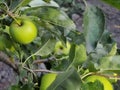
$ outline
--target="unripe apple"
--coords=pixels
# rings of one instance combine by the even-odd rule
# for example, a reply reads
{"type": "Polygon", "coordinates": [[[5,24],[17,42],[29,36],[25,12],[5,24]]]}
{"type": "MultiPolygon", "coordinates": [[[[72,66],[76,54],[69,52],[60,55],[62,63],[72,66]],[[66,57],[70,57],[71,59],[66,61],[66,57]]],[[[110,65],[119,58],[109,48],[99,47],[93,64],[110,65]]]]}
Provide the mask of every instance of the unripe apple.
{"type": "Polygon", "coordinates": [[[101,82],[102,85],[103,83],[104,90],[113,90],[113,87],[109,80],[105,77],[104,76],[96,75],[90,75],[92,76],[88,76],[85,80],[85,82],[95,82],[97,80],[101,82]]]}
{"type": "Polygon", "coordinates": [[[66,42],[66,46],[63,45],[61,41],[58,41],[55,46],[54,53],[54,54],[59,55],[68,55],[71,47],[70,43],[68,41],[66,42]]]}
{"type": "Polygon", "coordinates": [[[55,73],[51,73],[49,74],[45,74],[42,78],[40,88],[40,90],[47,90],[47,89],[52,83],[56,78],[57,74],[55,73]]]}
{"type": "Polygon", "coordinates": [[[34,23],[29,19],[17,18],[19,19],[15,19],[18,21],[13,21],[11,25],[10,26],[10,34],[15,41],[21,44],[29,44],[30,43],[36,38],[37,34],[37,29],[34,23]]]}

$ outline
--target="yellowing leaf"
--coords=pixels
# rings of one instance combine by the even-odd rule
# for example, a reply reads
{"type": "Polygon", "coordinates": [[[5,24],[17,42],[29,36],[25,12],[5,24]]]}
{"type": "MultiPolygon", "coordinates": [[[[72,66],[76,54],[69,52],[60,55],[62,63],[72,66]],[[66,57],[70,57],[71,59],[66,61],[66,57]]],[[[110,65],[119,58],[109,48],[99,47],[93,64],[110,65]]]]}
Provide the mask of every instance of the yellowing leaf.
{"type": "Polygon", "coordinates": [[[109,51],[108,56],[114,56],[116,54],[117,50],[117,44],[115,43],[112,48],[110,52],[109,51]]]}

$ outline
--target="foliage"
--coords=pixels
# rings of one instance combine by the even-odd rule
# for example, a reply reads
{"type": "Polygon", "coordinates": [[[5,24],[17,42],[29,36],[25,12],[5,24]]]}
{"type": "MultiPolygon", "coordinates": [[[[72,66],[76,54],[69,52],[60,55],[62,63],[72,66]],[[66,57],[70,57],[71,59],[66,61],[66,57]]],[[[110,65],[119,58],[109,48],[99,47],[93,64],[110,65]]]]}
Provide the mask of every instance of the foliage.
{"type": "Polygon", "coordinates": [[[114,1],[112,0],[101,0],[111,5],[112,6],[117,8],[120,9],[120,4],[119,6],[120,2],[119,0],[114,1]]]}
{"type": "MultiPolygon", "coordinates": [[[[84,3],[83,26],[83,32],[79,32],[76,27],[73,21],[69,17],[66,13],[55,1],[49,0],[0,0],[0,35],[7,34],[9,38],[13,43],[14,51],[6,47],[2,51],[13,59],[13,63],[17,63],[18,71],[19,72],[16,84],[11,86],[8,90],[39,90],[41,82],[41,79],[45,73],[57,73],[58,75],[52,84],[48,88],[48,90],[96,90],[95,88],[100,87],[100,90],[102,90],[102,84],[98,81],[91,83],[86,83],[84,80],[85,77],[95,74],[99,75],[99,74],[109,78],[106,79],[115,79],[115,80],[119,79],[120,69],[119,71],[120,65],[120,56],[118,51],[116,42],[112,39],[110,33],[106,30],[105,25],[105,19],[104,14],[100,8],[84,3]],[[31,19],[37,27],[38,31],[38,35],[32,43],[26,45],[17,43],[12,39],[9,32],[9,28],[13,20],[19,17],[22,17],[31,19]],[[66,47],[66,43],[69,42],[71,46],[69,54],[65,55],[60,55],[54,54],[54,49],[57,41],[61,41],[64,47],[66,47]]],[[[59,3],[63,4],[63,1],[67,3],[73,3],[70,5],[74,5],[74,0],[59,0],[59,3]]],[[[78,9],[73,7],[70,13],[71,13],[73,9],[78,9]]],[[[79,7],[79,10],[83,7],[79,7]]],[[[69,14],[69,10],[66,12],[69,14]]]]}

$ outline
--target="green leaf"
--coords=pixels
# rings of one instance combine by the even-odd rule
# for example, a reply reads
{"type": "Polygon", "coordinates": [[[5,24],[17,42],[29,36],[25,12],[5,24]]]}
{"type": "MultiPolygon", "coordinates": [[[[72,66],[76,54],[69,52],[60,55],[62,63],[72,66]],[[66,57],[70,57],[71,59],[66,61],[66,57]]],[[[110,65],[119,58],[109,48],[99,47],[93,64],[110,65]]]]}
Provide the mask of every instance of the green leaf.
{"type": "Polygon", "coordinates": [[[50,3],[51,0],[42,0],[48,3],[50,3]]]}
{"type": "Polygon", "coordinates": [[[117,51],[117,45],[118,44],[114,43],[111,49],[111,50],[108,54],[108,56],[112,56],[116,55],[117,51]]]}
{"type": "Polygon", "coordinates": [[[28,5],[30,1],[33,1],[31,0],[13,0],[11,1],[10,10],[16,11],[19,7],[22,7],[28,5]]]}
{"type": "Polygon", "coordinates": [[[72,64],[73,64],[74,59],[75,55],[75,52],[76,48],[75,50],[76,46],[75,44],[71,44],[71,46],[69,56],[70,65],[69,66],[72,64]]]}
{"type": "Polygon", "coordinates": [[[56,40],[54,39],[50,39],[37,51],[34,55],[46,56],[50,54],[52,52],[53,52],[56,42],[56,40]]]}
{"type": "Polygon", "coordinates": [[[69,70],[63,73],[60,73],[56,78],[56,79],[50,86],[47,90],[80,90],[81,80],[79,74],[75,71],[77,70],[72,69],[70,70],[69,70]]]}
{"type": "Polygon", "coordinates": [[[105,22],[104,15],[101,9],[98,8],[89,4],[88,3],[85,11],[84,14],[84,22],[83,20],[84,28],[84,34],[86,42],[86,46],[87,50],[88,53],[92,52],[96,47],[98,42],[101,37],[103,32],[104,32],[104,26],[105,22]]]}
{"type": "Polygon", "coordinates": [[[6,1],[2,0],[0,2],[0,3],[4,3],[6,1]]]}
{"type": "Polygon", "coordinates": [[[95,62],[94,64],[91,60],[90,62],[90,58],[84,65],[87,69],[88,67],[89,72],[94,72],[98,71],[95,66],[95,62]]]}
{"type": "Polygon", "coordinates": [[[104,30],[104,33],[103,33],[101,38],[99,42],[105,46],[107,44],[112,44],[114,41],[111,36],[110,32],[108,30],[104,30]]]}
{"type": "Polygon", "coordinates": [[[67,38],[68,37],[72,40],[70,41],[76,44],[80,44],[85,42],[85,41],[83,33],[78,32],[74,31],[76,32],[72,31],[68,34],[67,38]]]}
{"type": "Polygon", "coordinates": [[[120,56],[118,55],[114,55],[116,56],[108,56],[104,57],[101,59],[100,60],[98,66],[95,67],[98,68],[101,70],[110,70],[114,71],[115,69],[115,71],[120,69],[120,56]]]}
{"type": "Polygon", "coordinates": [[[19,89],[21,90],[34,90],[33,86],[34,87],[35,86],[31,83],[27,84],[26,84],[22,86],[23,87],[19,89]]]}
{"type": "Polygon", "coordinates": [[[87,59],[87,55],[85,46],[82,44],[79,45],[73,44],[72,43],[69,55],[69,65],[68,69],[72,66],[73,66],[77,67],[82,65],[87,59]]]}
{"type": "Polygon", "coordinates": [[[21,90],[19,85],[13,85],[7,90],[21,90]]]}
{"type": "Polygon", "coordinates": [[[40,7],[42,8],[38,7],[40,8],[29,8],[25,10],[22,11],[22,13],[27,15],[36,16],[40,18],[42,20],[46,22],[48,22],[52,24],[60,27],[65,28],[64,30],[62,29],[64,33],[66,35],[72,30],[76,30],[76,27],[74,23],[67,15],[67,14],[58,8],[46,7],[40,7]]]}
{"type": "MultiPolygon", "coordinates": [[[[99,59],[107,55],[109,54],[107,53],[111,50],[108,50],[112,47],[109,47],[109,49],[105,47],[107,47],[107,45],[105,46],[101,45],[103,44],[98,43],[96,48],[94,52],[89,54],[89,59],[96,63],[96,61],[97,63],[99,59]]],[[[111,45],[110,44],[110,46],[111,46],[111,45]]]]}
{"type": "Polygon", "coordinates": [[[120,9],[120,0],[101,0],[107,3],[116,8],[120,9]]]}
{"type": "Polygon", "coordinates": [[[97,80],[98,81],[88,83],[84,83],[82,86],[82,89],[80,90],[98,90],[99,87],[99,90],[104,90],[103,84],[99,81],[97,80]]]}
{"type": "Polygon", "coordinates": [[[89,65],[90,67],[90,61],[92,62],[96,69],[105,70],[112,70],[110,69],[115,70],[117,69],[118,71],[119,65],[118,61],[119,63],[119,55],[116,56],[117,51],[117,47],[116,43],[113,43],[108,46],[107,45],[105,46],[101,45],[103,44],[98,43],[97,48],[96,48],[94,53],[91,53],[89,56],[89,60],[90,60],[88,63],[87,61],[87,66],[90,70],[89,65]]]}
{"type": "MultiPolygon", "coordinates": [[[[61,31],[59,31],[59,28],[57,26],[53,25],[50,23],[42,21],[36,20],[37,21],[35,21],[37,25],[38,23],[38,28],[42,28],[41,27],[48,31],[48,32],[52,34],[60,40],[62,41],[65,37],[63,36],[61,31]]],[[[40,30],[39,29],[39,31],[40,31],[40,30]]],[[[45,38],[46,38],[46,37],[45,36],[45,38]]]]}

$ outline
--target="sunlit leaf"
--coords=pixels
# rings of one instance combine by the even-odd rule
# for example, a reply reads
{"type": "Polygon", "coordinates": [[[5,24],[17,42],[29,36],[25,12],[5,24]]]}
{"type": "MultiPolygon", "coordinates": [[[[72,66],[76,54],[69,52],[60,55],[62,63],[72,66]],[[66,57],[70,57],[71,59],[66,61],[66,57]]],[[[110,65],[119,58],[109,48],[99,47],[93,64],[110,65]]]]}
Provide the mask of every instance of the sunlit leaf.
{"type": "Polygon", "coordinates": [[[120,0],[101,0],[111,5],[112,6],[117,8],[120,9],[120,0]]]}
{"type": "Polygon", "coordinates": [[[32,0],[29,4],[29,6],[33,7],[46,6],[59,7],[59,5],[55,2],[53,0],[49,0],[46,2],[42,0],[32,0]],[[48,2],[50,3],[47,3],[48,2]]]}
{"type": "Polygon", "coordinates": [[[50,3],[51,0],[42,0],[48,3],[50,3]]]}
{"type": "Polygon", "coordinates": [[[117,51],[117,45],[118,44],[114,43],[111,49],[111,50],[108,54],[108,56],[112,56],[116,55],[117,51]]]}

